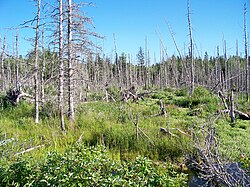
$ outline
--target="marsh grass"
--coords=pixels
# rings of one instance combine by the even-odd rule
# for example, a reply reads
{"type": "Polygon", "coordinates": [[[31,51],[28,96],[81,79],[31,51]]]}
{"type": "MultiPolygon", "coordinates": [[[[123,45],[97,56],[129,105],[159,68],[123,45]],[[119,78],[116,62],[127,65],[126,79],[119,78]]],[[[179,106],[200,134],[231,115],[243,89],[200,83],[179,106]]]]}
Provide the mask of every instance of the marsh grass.
{"type": "MultiPolygon", "coordinates": [[[[108,103],[103,101],[83,103],[79,105],[76,111],[76,121],[73,128],[69,128],[69,121],[65,118],[67,129],[66,133],[62,133],[60,129],[59,121],[57,116],[48,117],[44,116],[38,125],[35,124],[33,118],[33,106],[22,101],[17,107],[8,106],[0,111],[0,141],[4,139],[14,138],[14,141],[9,143],[4,146],[0,146],[1,162],[11,163],[18,158],[14,154],[38,145],[46,145],[43,147],[22,155],[28,159],[32,158],[32,162],[39,162],[45,159],[44,154],[55,151],[59,153],[64,153],[66,149],[70,149],[75,144],[80,142],[88,146],[94,146],[103,145],[109,152],[111,157],[119,162],[135,160],[138,155],[148,156],[151,160],[169,162],[178,165],[183,162],[184,157],[188,152],[193,151],[193,146],[192,133],[199,133],[203,126],[208,121],[212,121],[216,129],[216,133],[221,143],[221,151],[224,156],[235,160],[239,159],[239,155],[243,153],[246,157],[250,156],[249,138],[250,132],[249,122],[237,119],[234,125],[230,125],[230,118],[226,115],[212,118],[218,109],[222,106],[219,99],[214,95],[203,88],[199,87],[195,90],[193,99],[189,97],[186,90],[172,90],[158,91],[136,103],[130,101],[126,103],[120,102],[112,102],[108,103]],[[138,116],[138,126],[146,135],[140,134],[139,139],[136,139],[136,128],[133,122],[138,116]],[[165,103],[166,116],[157,115],[160,111],[159,99],[165,103]],[[174,136],[170,134],[165,135],[159,132],[160,127],[168,129],[174,136]],[[189,135],[184,135],[175,129],[179,129],[189,135]]],[[[250,108],[245,102],[239,101],[239,108],[250,108]]]]}

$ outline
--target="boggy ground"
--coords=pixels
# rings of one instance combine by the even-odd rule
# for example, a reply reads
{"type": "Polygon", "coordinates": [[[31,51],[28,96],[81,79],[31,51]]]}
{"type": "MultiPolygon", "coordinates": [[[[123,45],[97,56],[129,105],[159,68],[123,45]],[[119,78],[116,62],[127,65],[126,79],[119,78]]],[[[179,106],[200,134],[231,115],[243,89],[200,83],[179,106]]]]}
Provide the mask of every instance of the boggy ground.
{"type": "MultiPolygon", "coordinates": [[[[73,127],[68,125],[66,134],[61,132],[57,115],[50,118],[43,116],[39,125],[35,125],[33,121],[33,106],[22,101],[17,107],[3,108],[0,112],[0,127],[1,139],[0,148],[1,158],[0,167],[1,171],[0,178],[1,184],[7,186],[16,185],[22,186],[26,184],[42,186],[59,184],[65,186],[72,184],[76,186],[86,185],[93,186],[121,185],[119,186],[134,185],[169,186],[183,186],[187,184],[189,170],[186,165],[186,158],[197,150],[197,141],[194,141],[194,136],[198,138],[202,147],[205,138],[201,131],[209,127],[215,128],[215,134],[221,157],[230,160],[243,163],[244,167],[249,168],[250,149],[249,145],[250,133],[250,122],[238,119],[231,124],[229,114],[217,113],[224,108],[220,98],[203,88],[199,87],[195,90],[193,97],[189,97],[186,90],[175,90],[169,89],[162,91],[154,91],[136,102],[131,101],[125,102],[119,101],[115,102],[91,101],[79,105],[76,112],[76,120],[73,127]],[[54,176],[52,170],[58,171],[54,176]],[[166,113],[162,114],[162,106],[166,113]]],[[[249,105],[238,99],[238,108],[245,112],[250,111],[249,105]]]]}

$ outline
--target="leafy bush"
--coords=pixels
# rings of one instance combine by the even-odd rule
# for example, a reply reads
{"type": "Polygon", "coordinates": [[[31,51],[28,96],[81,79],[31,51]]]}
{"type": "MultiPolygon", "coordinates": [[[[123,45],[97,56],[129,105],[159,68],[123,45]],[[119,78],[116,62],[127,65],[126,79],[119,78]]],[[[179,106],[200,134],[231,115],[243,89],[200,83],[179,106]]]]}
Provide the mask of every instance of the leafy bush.
{"type": "Polygon", "coordinates": [[[186,88],[182,89],[179,89],[175,90],[175,95],[180,97],[184,97],[188,96],[188,92],[186,88]]]}
{"type": "Polygon", "coordinates": [[[240,163],[242,164],[242,167],[246,169],[249,175],[250,173],[250,157],[246,157],[242,155],[240,159],[240,163]]]}
{"type": "Polygon", "coordinates": [[[32,158],[19,158],[15,161],[9,164],[9,165],[1,163],[0,170],[1,171],[0,178],[0,185],[3,186],[77,186],[182,186],[186,184],[187,176],[182,173],[179,174],[174,171],[172,165],[166,165],[162,168],[149,159],[142,157],[138,157],[133,161],[121,163],[116,162],[110,159],[108,154],[104,147],[87,147],[83,145],[77,144],[68,149],[63,153],[54,152],[48,153],[44,161],[36,164],[32,163],[32,158]]]}

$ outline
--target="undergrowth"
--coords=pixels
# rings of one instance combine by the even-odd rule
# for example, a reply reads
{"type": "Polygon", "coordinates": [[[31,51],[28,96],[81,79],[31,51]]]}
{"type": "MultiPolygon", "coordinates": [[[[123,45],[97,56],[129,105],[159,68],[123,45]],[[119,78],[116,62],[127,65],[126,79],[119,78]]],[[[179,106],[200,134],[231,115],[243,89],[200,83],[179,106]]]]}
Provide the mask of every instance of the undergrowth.
{"type": "Polygon", "coordinates": [[[111,159],[104,147],[89,147],[79,144],[71,145],[71,148],[67,149],[62,154],[55,151],[47,153],[44,160],[35,164],[31,162],[32,158],[18,158],[10,164],[1,164],[0,169],[0,185],[3,186],[184,186],[187,182],[187,175],[182,173],[177,173],[171,164],[164,164],[156,163],[149,159],[141,156],[132,161],[120,163],[111,159]]]}
{"type": "MultiPolygon", "coordinates": [[[[225,114],[217,116],[217,110],[223,109],[223,105],[216,95],[201,87],[196,87],[193,97],[189,97],[187,90],[167,90],[154,92],[136,103],[130,101],[126,103],[122,102],[116,102],[108,103],[103,101],[82,103],[76,111],[75,129],[68,128],[66,133],[61,132],[58,118],[55,113],[49,117],[44,115],[38,126],[34,122],[34,113],[32,105],[22,102],[17,107],[7,106],[0,111],[0,142],[9,141],[0,145],[0,167],[2,184],[11,185],[36,184],[44,187],[50,184],[57,185],[59,181],[66,186],[72,182],[76,186],[94,186],[101,181],[104,185],[111,181],[110,184],[124,186],[136,184],[145,184],[149,186],[155,184],[159,186],[180,186],[185,183],[187,177],[179,171],[179,165],[182,165],[186,154],[193,151],[192,133],[198,133],[205,123],[210,122],[215,125],[217,135],[221,143],[221,151],[222,155],[238,162],[241,155],[244,155],[244,164],[248,164],[245,160],[249,160],[250,150],[248,143],[250,133],[249,122],[237,119],[234,124],[230,124],[230,118],[225,114]],[[152,176],[145,175],[145,169],[140,175],[140,180],[129,171],[140,172],[133,170],[132,164],[143,164],[146,156],[146,161],[151,167],[152,176]],[[96,155],[104,166],[93,163],[95,158],[88,155],[90,163],[86,163],[84,153],[79,148],[92,153],[99,145],[104,146],[97,149],[98,155],[96,155]],[[160,99],[165,104],[166,116],[160,115],[160,99]],[[86,170],[80,171],[81,165],[77,166],[80,162],[85,162],[91,172],[86,170]],[[166,169],[154,165],[156,161],[161,161],[166,169]],[[137,140],[135,122],[141,130],[137,140]],[[23,154],[21,152],[37,146],[41,147],[23,154]],[[160,128],[166,129],[168,133],[160,133],[160,128]],[[102,163],[103,153],[108,163],[102,163]],[[52,170],[56,171],[58,175],[53,175],[52,170]],[[65,162],[71,163],[72,169],[65,162]],[[47,172],[49,166],[53,168],[47,172]],[[24,181],[19,181],[20,176],[24,181]],[[85,183],[79,183],[80,179],[85,183]],[[117,168],[112,171],[112,167],[117,168]],[[68,179],[63,180],[63,176],[68,179]],[[164,179],[168,182],[163,183],[164,179]]],[[[243,102],[239,101],[238,107],[243,109],[243,102]]],[[[66,125],[70,124],[65,117],[66,125]]],[[[244,106],[248,106],[245,102],[244,106]]]]}

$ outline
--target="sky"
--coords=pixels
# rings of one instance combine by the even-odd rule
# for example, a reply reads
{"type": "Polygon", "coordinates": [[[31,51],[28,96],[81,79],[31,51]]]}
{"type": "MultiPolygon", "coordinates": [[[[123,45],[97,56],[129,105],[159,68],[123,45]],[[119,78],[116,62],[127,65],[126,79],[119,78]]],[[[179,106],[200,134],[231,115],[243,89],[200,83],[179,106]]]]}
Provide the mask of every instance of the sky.
{"type": "MultiPolygon", "coordinates": [[[[147,41],[147,47],[152,60],[155,56],[159,60],[161,44],[160,39],[163,42],[169,56],[178,54],[168,29],[167,21],[171,27],[178,46],[182,54],[187,53],[189,42],[189,34],[187,18],[187,0],[95,0],[84,2],[91,2],[96,5],[92,7],[84,7],[84,10],[88,16],[92,18],[95,27],[94,31],[105,37],[103,40],[94,41],[103,48],[104,54],[111,55],[114,51],[114,35],[115,37],[116,48],[119,55],[123,52],[130,55],[135,59],[140,46],[145,50],[145,41],[147,41]]],[[[243,21],[244,3],[246,2],[249,10],[250,4],[250,0],[190,0],[191,15],[191,19],[193,31],[193,38],[196,44],[195,51],[195,55],[203,57],[205,52],[208,52],[209,56],[216,56],[216,47],[219,46],[221,55],[223,52],[223,40],[226,40],[228,55],[235,55],[235,44],[237,39],[239,44],[239,54],[244,55],[244,44],[243,21]]],[[[8,45],[7,48],[10,53],[13,51],[13,45],[17,30],[9,30],[5,28],[14,28],[25,21],[33,19],[36,11],[35,3],[30,0],[0,0],[0,36],[2,40],[6,35],[8,45]]],[[[19,54],[25,55],[32,47],[27,39],[34,37],[35,32],[30,29],[21,29],[18,31],[19,39],[19,54]]],[[[250,15],[248,10],[247,19],[248,34],[250,29],[249,25],[250,15]]],[[[57,0],[41,0],[54,3],[57,0]]],[[[73,2],[80,2],[80,0],[73,0],[73,2]]]]}

